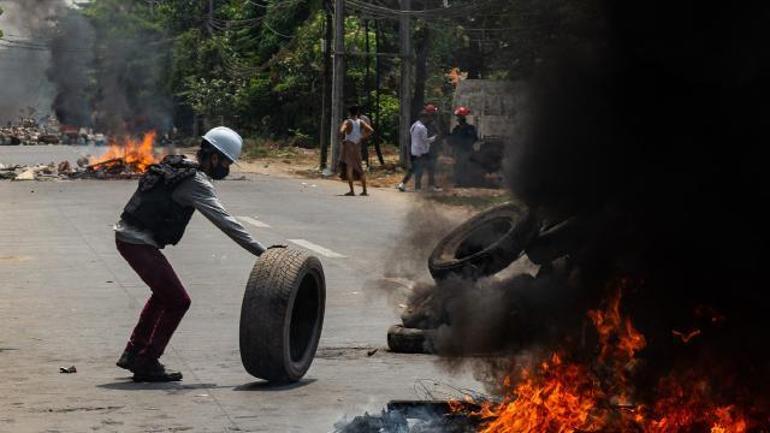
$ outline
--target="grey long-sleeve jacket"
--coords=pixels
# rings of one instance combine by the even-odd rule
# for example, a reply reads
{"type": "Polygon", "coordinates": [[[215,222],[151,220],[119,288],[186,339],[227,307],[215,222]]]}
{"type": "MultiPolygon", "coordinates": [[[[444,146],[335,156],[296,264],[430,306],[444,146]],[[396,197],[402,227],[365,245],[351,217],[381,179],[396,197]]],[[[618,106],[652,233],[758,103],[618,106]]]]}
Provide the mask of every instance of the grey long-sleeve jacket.
{"type": "MultiPolygon", "coordinates": [[[[239,221],[228,213],[217,198],[216,191],[209,177],[204,173],[199,171],[195,176],[181,182],[172,193],[172,199],[182,206],[193,207],[203,215],[228,236],[245,249],[255,255],[259,255],[265,251],[265,247],[253,238],[249,232],[242,225],[239,221]]],[[[141,230],[128,224],[121,219],[114,227],[117,239],[127,243],[148,245],[158,247],[151,232],[147,230],[141,230]]]]}

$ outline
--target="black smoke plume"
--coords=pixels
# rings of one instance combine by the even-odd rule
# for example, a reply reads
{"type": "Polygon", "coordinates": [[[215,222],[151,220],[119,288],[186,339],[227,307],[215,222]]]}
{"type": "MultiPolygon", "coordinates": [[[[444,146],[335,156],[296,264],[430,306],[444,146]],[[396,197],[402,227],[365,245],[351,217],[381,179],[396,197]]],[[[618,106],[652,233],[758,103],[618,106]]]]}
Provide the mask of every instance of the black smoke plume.
{"type": "Polygon", "coordinates": [[[59,121],[65,125],[93,127],[93,102],[91,94],[93,87],[92,79],[94,71],[94,30],[90,23],[79,11],[68,8],[60,14],[50,42],[51,56],[50,66],[47,71],[48,80],[55,86],[56,93],[52,102],[52,108],[59,121]]]}
{"type": "Polygon", "coordinates": [[[50,52],[46,46],[55,17],[65,9],[65,3],[61,0],[7,0],[0,3],[4,13],[0,16],[0,27],[3,31],[4,35],[0,44],[0,77],[2,81],[0,88],[0,122],[16,121],[21,114],[41,118],[49,113],[51,100],[54,92],[53,86],[47,81],[45,72],[50,62],[50,52]]]}
{"type": "Polygon", "coordinates": [[[578,306],[598,303],[615,277],[630,276],[639,282],[638,288],[626,298],[625,307],[651,343],[646,353],[662,370],[696,364],[720,366],[721,380],[737,379],[749,388],[758,378],[769,379],[767,336],[770,322],[764,265],[767,261],[768,219],[763,203],[769,195],[764,167],[767,155],[769,53],[762,47],[770,34],[766,24],[770,8],[749,3],[713,5],[694,2],[605,2],[603,25],[597,25],[593,37],[581,43],[555,45],[534,77],[532,121],[520,142],[512,143],[507,174],[512,192],[544,216],[580,216],[591,234],[572,254],[581,274],[580,294],[560,301],[578,306]],[[672,331],[702,330],[702,337],[686,346],[672,336],[672,331]]]}
{"type": "Polygon", "coordinates": [[[596,308],[623,282],[623,310],[647,338],[648,346],[639,354],[646,364],[637,379],[641,396],[652,389],[659,378],[672,371],[699,371],[715,392],[715,401],[733,402],[770,414],[770,399],[764,385],[770,378],[770,315],[767,272],[770,218],[764,205],[770,193],[766,172],[770,109],[770,52],[764,46],[770,38],[770,6],[749,2],[710,4],[692,1],[665,2],[661,1],[631,2],[603,1],[590,4],[598,12],[576,38],[557,35],[545,50],[530,82],[531,110],[519,137],[508,145],[506,176],[511,192],[538,216],[543,224],[570,219],[573,232],[556,262],[545,261],[538,277],[523,275],[501,281],[448,281],[435,289],[446,315],[436,344],[442,354],[452,357],[483,351],[548,349],[569,346],[585,348],[586,357],[596,348],[586,327],[586,311],[596,308]]]}
{"type": "Polygon", "coordinates": [[[154,129],[164,131],[171,129],[171,98],[162,86],[168,69],[168,40],[164,32],[136,18],[150,13],[146,4],[113,2],[100,4],[98,10],[87,13],[94,5],[86,2],[75,5],[65,0],[7,0],[2,23],[9,40],[2,43],[6,48],[0,51],[0,66],[5,85],[0,90],[4,103],[0,110],[0,117],[9,120],[30,105],[41,111],[53,111],[63,124],[77,127],[86,126],[114,134],[139,133],[154,129]]]}

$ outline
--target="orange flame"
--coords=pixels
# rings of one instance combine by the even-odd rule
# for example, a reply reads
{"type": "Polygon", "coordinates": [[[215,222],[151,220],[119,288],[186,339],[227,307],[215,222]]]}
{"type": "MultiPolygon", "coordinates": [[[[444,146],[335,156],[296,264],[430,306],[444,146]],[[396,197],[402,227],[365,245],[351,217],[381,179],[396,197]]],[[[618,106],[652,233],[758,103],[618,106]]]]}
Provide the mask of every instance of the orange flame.
{"type": "Polygon", "coordinates": [[[611,298],[606,311],[596,310],[592,310],[588,312],[588,316],[593,323],[599,335],[601,347],[601,360],[607,360],[608,357],[613,356],[621,359],[632,360],[637,352],[643,349],[646,345],[646,341],[643,335],[636,330],[628,318],[623,318],[620,313],[621,294],[621,290],[618,290],[616,295],[611,298]]]}
{"type": "Polygon", "coordinates": [[[150,131],[144,135],[141,141],[130,139],[130,138],[121,143],[112,142],[107,150],[104,154],[89,161],[91,166],[96,166],[111,167],[120,164],[126,167],[131,171],[140,172],[145,172],[149,166],[160,161],[155,156],[153,146],[156,135],[156,131],[150,131]]]}
{"type": "Polygon", "coordinates": [[[694,338],[702,334],[699,329],[696,329],[687,333],[676,330],[672,330],[672,335],[679,338],[684,344],[688,343],[694,338]]]}
{"type": "Polygon", "coordinates": [[[559,355],[553,354],[550,360],[543,362],[535,372],[526,369],[520,373],[519,383],[515,387],[509,399],[500,405],[484,404],[480,414],[482,418],[491,420],[481,429],[482,433],[554,432],[563,433],[582,431],[593,431],[600,426],[592,413],[603,395],[593,383],[590,375],[581,365],[564,363],[559,355]]]}
{"type": "Polygon", "coordinates": [[[618,291],[608,301],[605,309],[589,311],[588,316],[597,330],[601,350],[595,362],[588,364],[568,361],[564,354],[554,354],[535,368],[525,368],[505,378],[504,384],[509,391],[501,403],[481,402],[481,411],[472,415],[480,416],[484,421],[479,431],[483,433],[568,433],[591,432],[688,433],[692,432],[717,433],[746,433],[752,425],[744,411],[734,405],[719,405],[711,399],[707,383],[691,372],[692,377],[673,374],[660,380],[654,402],[649,406],[634,403],[630,376],[635,364],[634,356],[646,346],[646,339],[620,311],[621,292],[628,282],[622,282],[618,291]]]}

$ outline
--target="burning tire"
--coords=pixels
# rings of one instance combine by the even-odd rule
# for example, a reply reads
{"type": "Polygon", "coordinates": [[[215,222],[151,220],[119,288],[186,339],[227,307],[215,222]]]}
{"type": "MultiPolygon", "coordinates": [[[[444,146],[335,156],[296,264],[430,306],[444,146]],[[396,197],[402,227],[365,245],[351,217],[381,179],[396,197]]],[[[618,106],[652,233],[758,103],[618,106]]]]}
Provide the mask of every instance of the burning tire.
{"type": "Polygon", "coordinates": [[[256,377],[278,383],[296,382],[304,376],[313,361],[321,334],[325,309],[325,279],[322,265],[317,258],[298,250],[281,248],[267,250],[256,262],[249,278],[243,301],[240,322],[240,346],[241,360],[247,372],[256,377]]]}
{"type": "Polygon", "coordinates": [[[471,278],[477,278],[494,274],[502,270],[519,257],[524,248],[536,234],[537,230],[534,218],[525,210],[508,202],[478,214],[456,228],[437,245],[430,256],[428,266],[433,277],[438,280],[454,275],[471,278]]]}
{"type": "Polygon", "coordinates": [[[573,217],[567,219],[551,225],[540,231],[537,237],[526,247],[525,252],[532,262],[539,265],[544,265],[549,263],[558,258],[574,252],[582,242],[582,238],[586,232],[590,229],[585,217],[573,217]]]}
{"type": "Polygon", "coordinates": [[[388,347],[392,352],[403,353],[435,353],[434,344],[436,330],[427,330],[412,328],[408,328],[401,325],[394,325],[388,330],[387,337],[388,347]]]}

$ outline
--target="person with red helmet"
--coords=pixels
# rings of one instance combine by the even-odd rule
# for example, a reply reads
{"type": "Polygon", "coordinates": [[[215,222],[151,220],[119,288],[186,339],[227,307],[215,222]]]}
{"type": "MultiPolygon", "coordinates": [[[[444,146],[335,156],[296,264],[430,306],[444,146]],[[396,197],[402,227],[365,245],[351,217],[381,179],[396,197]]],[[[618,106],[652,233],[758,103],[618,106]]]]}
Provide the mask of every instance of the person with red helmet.
{"type": "Polygon", "coordinates": [[[467,183],[467,175],[473,171],[467,169],[473,152],[473,146],[478,140],[478,135],[476,127],[467,122],[467,117],[471,114],[471,110],[465,106],[459,106],[455,109],[454,113],[457,118],[457,124],[449,136],[449,142],[454,151],[455,160],[454,177],[456,186],[461,186],[467,183]]]}
{"type": "Polygon", "coordinates": [[[471,110],[468,108],[464,106],[460,106],[458,107],[457,107],[454,113],[458,118],[460,118],[464,119],[469,115],[471,114],[471,110]]]}

